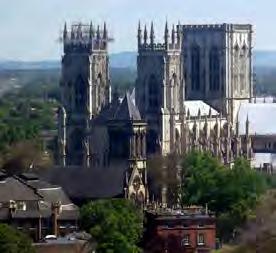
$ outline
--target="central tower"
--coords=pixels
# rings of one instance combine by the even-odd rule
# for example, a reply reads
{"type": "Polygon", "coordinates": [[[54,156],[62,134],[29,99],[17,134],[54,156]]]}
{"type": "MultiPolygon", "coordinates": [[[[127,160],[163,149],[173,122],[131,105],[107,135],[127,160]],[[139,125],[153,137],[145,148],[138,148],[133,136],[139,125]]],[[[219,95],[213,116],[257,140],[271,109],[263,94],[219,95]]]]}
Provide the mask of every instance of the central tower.
{"type": "Polygon", "coordinates": [[[152,22],[150,31],[148,36],[147,26],[142,32],[139,22],[138,33],[138,53],[137,64],[136,99],[142,118],[146,121],[148,126],[147,147],[148,153],[156,153],[167,154],[174,151],[175,139],[177,138],[175,130],[176,120],[179,120],[179,116],[183,103],[184,95],[182,71],[181,50],[181,32],[178,25],[176,30],[173,25],[171,32],[169,33],[168,24],[165,25],[164,38],[164,43],[155,43],[155,34],[152,22]]]}
{"type": "Polygon", "coordinates": [[[59,139],[61,162],[64,165],[89,165],[91,149],[88,138],[90,120],[95,116],[99,114],[103,107],[110,103],[110,95],[111,89],[109,75],[108,43],[109,41],[107,29],[105,23],[102,30],[99,25],[95,30],[92,23],[87,25],[79,23],[71,25],[71,29],[67,29],[66,24],[63,33],[63,40],[64,54],[62,58],[62,75],[60,84],[62,97],[61,99],[63,107],[60,111],[59,128],[59,139]]]}

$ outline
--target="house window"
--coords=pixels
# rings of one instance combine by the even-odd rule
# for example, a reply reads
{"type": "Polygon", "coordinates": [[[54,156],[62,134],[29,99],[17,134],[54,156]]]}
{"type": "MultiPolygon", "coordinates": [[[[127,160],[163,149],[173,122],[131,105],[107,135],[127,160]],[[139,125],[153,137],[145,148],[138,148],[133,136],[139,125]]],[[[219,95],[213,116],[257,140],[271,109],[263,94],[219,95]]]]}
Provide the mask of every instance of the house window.
{"type": "Polygon", "coordinates": [[[197,242],[198,240],[198,245],[204,245],[205,243],[205,235],[201,233],[199,234],[198,235],[198,239],[197,242]]]}
{"type": "Polygon", "coordinates": [[[204,224],[203,223],[199,223],[198,226],[200,228],[204,227],[204,224]]]}
{"type": "Polygon", "coordinates": [[[20,201],[18,202],[17,202],[16,206],[17,210],[26,211],[26,203],[24,201],[20,201]]]}
{"type": "Polygon", "coordinates": [[[185,234],[181,242],[181,246],[186,246],[190,245],[190,235],[189,234],[185,234]]]}

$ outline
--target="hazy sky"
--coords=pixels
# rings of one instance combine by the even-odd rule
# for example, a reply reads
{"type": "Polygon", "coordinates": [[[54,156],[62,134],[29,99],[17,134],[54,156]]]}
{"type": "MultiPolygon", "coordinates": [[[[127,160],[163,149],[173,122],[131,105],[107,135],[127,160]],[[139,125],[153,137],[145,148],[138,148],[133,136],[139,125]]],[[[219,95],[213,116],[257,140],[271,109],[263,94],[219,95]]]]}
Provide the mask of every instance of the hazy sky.
{"type": "Polygon", "coordinates": [[[138,20],[140,19],[142,23],[154,20],[156,33],[161,37],[164,29],[165,20],[168,19],[170,24],[179,22],[184,23],[221,23],[225,22],[244,23],[252,23],[255,27],[256,32],[255,45],[256,49],[276,49],[276,4],[275,0],[97,0],[0,0],[0,59],[42,60],[47,59],[59,59],[62,52],[61,46],[58,42],[59,33],[63,28],[64,22],[81,21],[89,23],[91,19],[96,23],[102,23],[105,19],[115,40],[111,47],[111,52],[127,51],[136,49],[136,33],[138,20]]]}

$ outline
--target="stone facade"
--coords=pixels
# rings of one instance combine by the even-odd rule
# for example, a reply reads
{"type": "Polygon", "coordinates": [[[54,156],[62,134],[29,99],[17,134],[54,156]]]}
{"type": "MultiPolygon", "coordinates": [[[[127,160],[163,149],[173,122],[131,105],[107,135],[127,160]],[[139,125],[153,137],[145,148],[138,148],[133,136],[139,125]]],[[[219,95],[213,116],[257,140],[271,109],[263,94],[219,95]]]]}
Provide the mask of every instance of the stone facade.
{"type": "Polygon", "coordinates": [[[240,103],[250,102],[253,94],[252,69],[252,35],[253,31],[251,25],[229,24],[223,24],[221,25],[184,25],[180,27],[183,34],[183,40],[182,44],[184,59],[184,70],[186,89],[186,99],[200,99],[205,101],[221,112],[224,116],[229,115],[232,123],[234,124],[240,103]]]}
{"type": "Polygon", "coordinates": [[[165,30],[165,43],[155,43],[155,38],[153,25],[151,26],[150,35],[150,40],[148,41],[147,29],[145,26],[143,40],[142,42],[142,32],[139,24],[138,33],[138,52],[137,67],[136,98],[137,105],[140,111],[142,118],[148,122],[148,146],[149,152],[156,152],[159,148],[162,154],[167,154],[175,148],[172,145],[175,138],[175,132],[173,128],[175,117],[180,115],[181,103],[184,97],[183,82],[181,67],[181,45],[180,30],[173,29],[170,35],[167,24],[165,30]]]}
{"type": "MultiPolygon", "coordinates": [[[[60,85],[62,96],[62,106],[59,111],[59,147],[60,163],[63,167],[76,166],[80,169],[84,167],[109,171],[111,175],[106,175],[107,178],[113,175],[113,177],[119,179],[118,183],[121,187],[124,195],[128,198],[134,199],[139,203],[143,204],[147,196],[146,185],[146,123],[141,120],[140,114],[131,96],[128,92],[121,102],[115,93],[111,102],[111,89],[109,77],[109,69],[108,44],[111,39],[109,38],[106,25],[101,30],[99,26],[95,32],[92,22],[90,25],[80,24],[72,24],[70,32],[65,25],[63,35],[64,54],[62,58],[62,76],[60,85]]],[[[117,188],[113,191],[118,193],[117,188]]]]}
{"type": "Polygon", "coordinates": [[[250,25],[223,25],[185,26],[179,25],[170,32],[166,23],[164,34],[164,42],[156,43],[153,23],[148,37],[147,27],[142,31],[139,23],[138,32],[138,52],[137,65],[138,75],[136,85],[136,102],[143,118],[148,123],[148,153],[160,152],[163,156],[175,152],[183,153],[193,149],[208,150],[220,158],[226,163],[231,163],[232,159],[242,154],[249,155],[251,147],[243,143],[238,134],[236,127],[236,115],[240,102],[250,102],[252,92],[251,75],[251,37],[252,29],[250,25]],[[198,100],[203,101],[215,108],[203,113],[197,105],[198,100]],[[191,100],[197,100],[192,103],[186,106],[185,102],[191,100]],[[190,110],[198,110],[191,115],[190,110]]]}
{"type": "Polygon", "coordinates": [[[108,45],[109,40],[106,26],[105,24],[102,31],[99,26],[96,31],[91,23],[90,25],[78,24],[72,24],[70,32],[65,25],[63,34],[64,48],[64,54],[62,58],[62,75],[60,84],[61,90],[63,108],[61,109],[60,120],[60,135],[59,143],[62,151],[60,155],[67,158],[67,162],[63,161],[63,164],[69,164],[73,165],[80,164],[87,164],[89,167],[90,159],[90,148],[87,136],[89,132],[89,121],[94,117],[99,114],[103,107],[110,103],[110,89],[109,72],[108,45]]]}
{"type": "MultiPolygon", "coordinates": [[[[209,151],[227,165],[240,155],[251,158],[251,140],[248,133],[241,137],[235,120],[237,108],[241,102],[249,102],[252,94],[251,68],[252,30],[250,25],[183,26],[179,24],[170,31],[166,23],[163,43],[156,43],[153,23],[148,33],[147,27],[142,31],[140,23],[138,29],[137,81],[133,94],[127,93],[121,101],[114,92],[111,102],[111,89],[109,77],[108,44],[110,40],[105,24],[102,30],[98,25],[96,32],[91,22],[90,25],[78,24],[72,25],[70,31],[65,26],[63,34],[64,52],[62,59],[62,75],[60,84],[62,96],[62,106],[59,111],[59,145],[60,165],[84,167],[95,170],[100,168],[114,175],[119,173],[123,182],[119,183],[125,196],[141,203],[148,199],[146,161],[148,155],[157,153],[165,156],[171,153],[183,154],[193,149],[209,151]]],[[[246,128],[249,129],[249,121],[246,128]]]]}

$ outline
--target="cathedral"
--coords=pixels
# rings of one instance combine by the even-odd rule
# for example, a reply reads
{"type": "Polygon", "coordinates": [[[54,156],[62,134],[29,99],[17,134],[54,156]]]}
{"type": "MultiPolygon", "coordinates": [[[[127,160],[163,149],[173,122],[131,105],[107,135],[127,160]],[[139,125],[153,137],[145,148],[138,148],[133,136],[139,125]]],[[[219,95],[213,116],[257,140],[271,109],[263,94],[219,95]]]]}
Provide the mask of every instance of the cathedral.
{"type": "Polygon", "coordinates": [[[116,92],[111,93],[111,82],[109,72],[108,46],[111,40],[106,25],[102,27],[78,23],[69,28],[65,25],[63,33],[63,41],[64,53],[62,57],[62,73],[60,82],[62,105],[59,110],[59,125],[58,129],[59,149],[59,162],[62,167],[76,166],[80,169],[100,169],[105,173],[110,170],[115,170],[122,174],[123,182],[123,191],[126,198],[130,198],[142,203],[150,198],[147,185],[147,158],[154,154],[165,156],[172,153],[181,155],[192,150],[202,150],[210,152],[224,163],[230,165],[236,157],[242,156],[251,159],[251,139],[249,135],[249,120],[247,120],[241,136],[237,115],[240,105],[251,101],[253,89],[252,74],[252,26],[247,24],[185,25],[178,24],[170,29],[166,22],[164,32],[164,41],[156,42],[153,22],[149,29],[138,24],[137,39],[138,52],[137,61],[137,79],[133,90],[127,92],[121,99],[116,92]]]}

